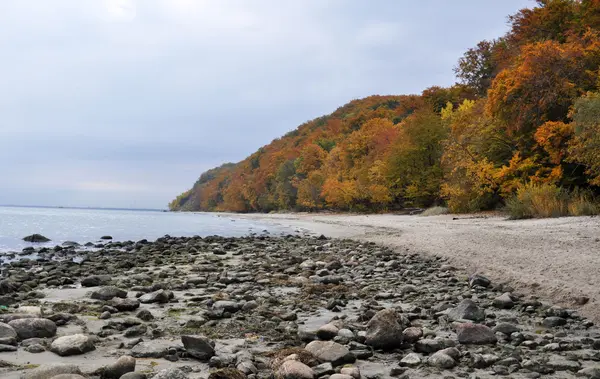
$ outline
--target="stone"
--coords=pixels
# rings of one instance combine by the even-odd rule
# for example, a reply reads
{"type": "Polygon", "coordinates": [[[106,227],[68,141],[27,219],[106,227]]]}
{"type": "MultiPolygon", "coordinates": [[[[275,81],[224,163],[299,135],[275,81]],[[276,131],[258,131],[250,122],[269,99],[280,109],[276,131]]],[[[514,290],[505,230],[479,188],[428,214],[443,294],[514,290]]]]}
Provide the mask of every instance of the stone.
{"type": "Polygon", "coordinates": [[[93,340],[89,337],[85,335],[81,334],[76,334],[67,336],[59,337],[53,341],[49,349],[56,354],[63,356],[79,355],[94,350],[95,348],[93,340]]]}
{"type": "Polygon", "coordinates": [[[114,237],[107,235],[105,235],[99,238],[102,240],[112,240],[113,238],[114,237]]]}
{"type": "Polygon", "coordinates": [[[446,348],[455,346],[455,341],[448,339],[437,338],[435,339],[423,339],[416,342],[414,346],[416,352],[421,353],[427,354],[431,354],[438,351],[446,348]]]}
{"type": "Polygon", "coordinates": [[[214,349],[215,345],[214,341],[209,340],[207,337],[202,336],[182,335],[181,339],[186,351],[190,356],[202,361],[207,361],[216,354],[214,349]]]}
{"type": "Polygon", "coordinates": [[[490,286],[491,285],[491,281],[487,278],[486,277],[481,275],[475,274],[469,278],[469,284],[471,287],[478,286],[486,288],[490,286]]]}
{"type": "Polygon", "coordinates": [[[169,295],[167,291],[161,289],[147,294],[142,295],[138,300],[142,303],[144,304],[155,303],[168,303],[170,299],[169,300],[169,295]]]}
{"type": "Polygon", "coordinates": [[[514,302],[511,297],[509,293],[504,293],[498,297],[493,300],[493,306],[500,309],[509,309],[513,308],[514,304],[514,302]]]}
{"type": "Polygon", "coordinates": [[[220,300],[215,302],[211,307],[215,310],[220,310],[231,313],[234,313],[240,310],[240,306],[239,303],[233,301],[225,300],[220,300]]]}
{"type": "Polygon", "coordinates": [[[483,310],[478,307],[476,303],[469,299],[465,299],[456,307],[448,311],[447,315],[450,320],[460,320],[483,321],[485,318],[485,314],[483,310]]]}
{"type": "Polygon", "coordinates": [[[0,343],[4,344],[8,344],[11,345],[16,344],[17,338],[17,333],[14,328],[9,325],[4,323],[0,323],[0,343]]]}
{"type": "Polygon", "coordinates": [[[32,344],[28,346],[25,347],[24,350],[30,353],[35,354],[42,353],[46,351],[46,350],[43,345],[39,344],[35,343],[37,344],[32,344]]]}
{"type": "Polygon", "coordinates": [[[353,363],[356,359],[354,355],[344,346],[338,343],[331,341],[312,341],[305,348],[305,350],[311,353],[321,362],[331,362],[335,366],[346,363],[353,363]]]}
{"type": "Polygon", "coordinates": [[[105,320],[105,319],[109,319],[113,316],[112,315],[109,311],[106,311],[104,312],[97,318],[105,320]]]}
{"type": "Polygon", "coordinates": [[[23,373],[22,379],[48,379],[63,374],[71,374],[82,375],[82,373],[78,366],[70,364],[64,364],[58,363],[56,364],[48,364],[40,366],[32,370],[28,370],[23,373]]]}
{"type": "Polygon", "coordinates": [[[314,373],[312,369],[308,366],[301,362],[294,360],[287,360],[282,363],[277,370],[276,375],[276,379],[313,379],[314,373]]]}
{"type": "Polygon", "coordinates": [[[162,358],[168,354],[168,350],[164,345],[154,342],[140,342],[134,346],[131,350],[131,356],[138,358],[162,358]]]}
{"type": "Polygon", "coordinates": [[[84,376],[76,374],[59,374],[61,375],[54,376],[50,379],[86,379],[84,376]]]}
{"type": "Polygon", "coordinates": [[[106,286],[92,292],[90,297],[93,299],[107,301],[112,299],[116,297],[121,298],[127,298],[127,291],[118,288],[114,286],[106,286]]]}
{"type": "Polygon", "coordinates": [[[410,367],[415,367],[421,364],[422,361],[420,356],[418,354],[414,353],[409,353],[399,361],[401,366],[410,367]]]}
{"type": "Polygon", "coordinates": [[[136,359],[130,356],[122,356],[114,363],[105,367],[102,371],[101,379],[120,379],[124,374],[136,371],[135,370],[136,364],[136,359]]]}
{"type": "Polygon", "coordinates": [[[120,379],[147,379],[147,377],[144,373],[136,372],[131,372],[123,375],[120,379]]]}
{"type": "Polygon", "coordinates": [[[460,324],[456,327],[458,340],[460,344],[474,344],[479,345],[490,344],[494,344],[497,342],[497,338],[493,331],[489,327],[480,324],[464,323],[465,324],[460,324]]]}
{"type": "Polygon", "coordinates": [[[51,241],[50,239],[40,234],[33,234],[23,238],[23,241],[35,243],[43,243],[51,241]]]}
{"type": "Polygon", "coordinates": [[[111,280],[111,276],[107,275],[91,275],[81,280],[81,285],[84,287],[93,287],[110,284],[111,280]]]}
{"type": "Polygon", "coordinates": [[[330,340],[337,336],[339,331],[338,327],[332,323],[329,323],[322,326],[318,329],[316,333],[318,338],[322,340],[330,340]]]}
{"type": "Polygon", "coordinates": [[[456,361],[453,358],[441,351],[438,351],[428,358],[428,362],[430,365],[441,369],[448,369],[452,368],[456,365],[456,361]]]}
{"type": "Polygon", "coordinates": [[[511,323],[501,322],[496,325],[492,330],[496,332],[502,333],[509,336],[513,333],[521,331],[519,330],[521,329],[511,323]]]}
{"type": "Polygon", "coordinates": [[[223,368],[210,373],[210,374],[207,379],[246,379],[246,375],[242,372],[236,369],[230,368],[223,368]]]}
{"type": "Polygon", "coordinates": [[[146,309],[142,309],[136,313],[136,317],[144,321],[150,321],[154,319],[154,317],[150,311],[146,309]]]}
{"type": "Polygon", "coordinates": [[[315,377],[319,378],[325,375],[330,375],[335,373],[333,366],[330,362],[325,362],[325,363],[315,366],[312,368],[314,372],[315,377]]]}
{"type": "Polygon", "coordinates": [[[361,375],[360,370],[358,367],[344,367],[340,369],[340,374],[347,375],[355,379],[361,379],[361,375]]]}
{"type": "Polygon", "coordinates": [[[177,368],[168,368],[157,372],[153,377],[153,379],[188,379],[188,377],[184,372],[177,368]]]}
{"type": "Polygon", "coordinates": [[[17,351],[17,347],[13,345],[0,344],[0,352],[13,352],[17,351]]]}
{"type": "Polygon", "coordinates": [[[392,309],[383,309],[375,314],[368,323],[366,328],[365,341],[366,344],[376,349],[390,350],[399,347],[403,341],[403,336],[402,332],[406,328],[408,321],[405,317],[401,317],[392,309]]]}
{"type": "Polygon", "coordinates": [[[421,339],[423,335],[423,331],[422,328],[416,327],[408,327],[410,328],[406,328],[403,332],[403,340],[408,343],[414,343],[421,339]]]}
{"type": "Polygon", "coordinates": [[[349,375],[343,374],[339,373],[341,374],[334,374],[329,377],[329,379],[353,379],[353,377],[349,375]]]}
{"type": "Polygon", "coordinates": [[[600,366],[598,367],[591,367],[585,368],[577,372],[578,376],[584,377],[590,379],[600,379],[600,366]]]}
{"type": "Polygon", "coordinates": [[[566,324],[567,322],[565,318],[554,316],[550,316],[552,317],[546,317],[543,321],[543,325],[548,328],[550,328],[567,325],[566,324]]]}
{"type": "Polygon", "coordinates": [[[546,366],[554,370],[559,371],[571,371],[575,372],[581,370],[581,365],[578,361],[569,360],[562,356],[556,355],[552,355],[546,363],[546,366]]]}
{"type": "Polygon", "coordinates": [[[11,321],[7,324],[16,331],[18,338],[22,340],[32,338],[49,338],[56,335],[57,325],[53,321],[42,318],[24,318],[11,321]]]}
{"type": "Polygon", "coordinates": [[[129,311],[133,311],[139,308],[140,307],[140,303],[141,302],[136,299],[124,298],[124,299],[116,297],[111,300],[110,300],[109,304],[113,307],[122,312],[129,311]]]}

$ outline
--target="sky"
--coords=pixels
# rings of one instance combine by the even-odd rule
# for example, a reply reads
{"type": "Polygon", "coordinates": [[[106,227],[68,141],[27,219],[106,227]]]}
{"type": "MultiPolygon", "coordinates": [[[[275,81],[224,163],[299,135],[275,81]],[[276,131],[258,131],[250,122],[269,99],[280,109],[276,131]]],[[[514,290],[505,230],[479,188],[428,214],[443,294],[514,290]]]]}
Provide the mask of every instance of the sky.
{"type": "Polygon", "coordinates": [[[330,113],[350,100],[377,94],[415,94],[432,85],[449,86],[455,82],[453,68],[462,54],[480,40],[498,38],[508,30],[507,16],[536,3],[528,0],[193,0],[20,0],[0,2],[0,198],[0,204],[153,208],[165,208],[168,202],[192,185],[203,171],[226,162],[237,162],[264,145],[308,120],[330,113]]]}

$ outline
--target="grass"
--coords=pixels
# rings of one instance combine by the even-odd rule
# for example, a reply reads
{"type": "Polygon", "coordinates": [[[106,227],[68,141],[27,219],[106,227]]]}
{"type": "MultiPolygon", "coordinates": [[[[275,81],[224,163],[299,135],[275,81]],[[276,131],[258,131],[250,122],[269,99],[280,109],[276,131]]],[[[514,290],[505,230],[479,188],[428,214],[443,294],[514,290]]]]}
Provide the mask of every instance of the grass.
{"type": "Polygon", "coordinates": [[[554,217],[596,215],[600,213],[600,207],[590,192],[577,190],[571,191],[549,184],[533,184],[531,183],[520,188],[517,193],[506,201],[506,211],[511,219],[542,218],[549,218],[554,217]]]}
{"type": "Polygon", "coordinates": [[[429,216],[433,216],[444,215],[449,213],[449,209],[446,207],[439,206],[435,206],[435,207],[428,208],[428,209],[421,213],[421,216],[427,217],[429,216]]]}

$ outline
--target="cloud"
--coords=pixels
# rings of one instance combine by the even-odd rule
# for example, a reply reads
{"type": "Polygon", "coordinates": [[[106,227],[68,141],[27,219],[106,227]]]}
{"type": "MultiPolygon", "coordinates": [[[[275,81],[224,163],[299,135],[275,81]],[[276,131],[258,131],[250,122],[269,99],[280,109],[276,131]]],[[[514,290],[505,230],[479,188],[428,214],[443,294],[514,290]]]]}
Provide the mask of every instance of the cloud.
{"type": "Polygon", "coordinates": [[[422,1],[294,0],[97,0],[23,0],[0,2],[0,36],[2,84],[0,95],[0,161],[0,176],[11,179],[0,182],[0,203],[80,205],[131,206],[164,206],[173,196],[191,186],[203,170],[226,161],[237,161],[305,121],[330,112],[350,100],[374,94],[416,93],[433,84],[448,85],[454,82],[452,67],[463,52],[482,38],[493,38],[506,29],[505,15],[531,3],[525,0],[467,0],[459,2],[422,1]]]}

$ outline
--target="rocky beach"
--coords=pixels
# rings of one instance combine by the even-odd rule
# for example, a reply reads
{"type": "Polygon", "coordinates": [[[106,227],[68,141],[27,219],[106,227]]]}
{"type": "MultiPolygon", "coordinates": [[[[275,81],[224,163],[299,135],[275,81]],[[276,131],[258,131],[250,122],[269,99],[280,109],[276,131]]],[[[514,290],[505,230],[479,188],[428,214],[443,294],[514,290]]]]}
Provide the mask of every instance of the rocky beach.
{"type": "Polygon", "coordinates": [[[509,283],[497,282],[479,274],[458,269],[445,258],[365,242],[303,235],[273,236],[264,235],[236,238],[214,237],[164,237],[154,241],[102,242],[84,251],[76,243],[15,254],[11,262],[3,264],[0,285],[0,378],[46,379],[117,378],[127,379],[326,378],[336,379],[383,378],[553,378],[600,378],[600,328],[573,310],[555,306],[535,296],[519,294],[509,283]]]}

